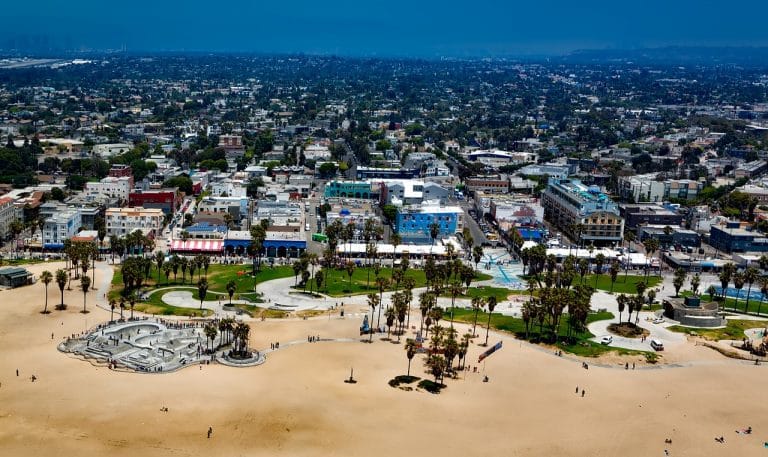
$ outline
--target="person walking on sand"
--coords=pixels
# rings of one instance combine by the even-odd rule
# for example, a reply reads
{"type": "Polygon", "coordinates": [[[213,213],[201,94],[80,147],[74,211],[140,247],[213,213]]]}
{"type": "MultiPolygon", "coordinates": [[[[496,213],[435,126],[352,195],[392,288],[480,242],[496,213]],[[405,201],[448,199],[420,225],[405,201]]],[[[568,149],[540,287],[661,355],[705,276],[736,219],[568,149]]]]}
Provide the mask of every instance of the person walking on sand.
{"type": "Polygon", "coordinates": [[[585,395],[585,391],[583,388],[581,392],[581,397],[583,398],[585,395]]]}
{"type": "Polygon", "coordinates": [[[575,393],[578,394],[579,390],[578,384],[576,387],[575,393]]]}
{"type": "Polygon", "coordinates": [[[212,426],[211,428],[210,426],[207,432],[207,438],[210,439],[213,432],[212,426]]]}

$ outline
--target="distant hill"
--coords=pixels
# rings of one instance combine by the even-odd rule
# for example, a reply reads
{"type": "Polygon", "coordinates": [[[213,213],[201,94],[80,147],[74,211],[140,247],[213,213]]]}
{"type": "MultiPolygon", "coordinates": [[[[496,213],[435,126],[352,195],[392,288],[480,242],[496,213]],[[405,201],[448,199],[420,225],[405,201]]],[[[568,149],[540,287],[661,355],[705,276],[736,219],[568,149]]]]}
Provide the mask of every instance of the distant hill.
{"type": "Polygon", "coordinates": [[[768,47],[683,47],[676,46],[670,47],[631,49],[603,49],[577,50],[561,57],[563,61],[579,63],[597,63],[622,62],[667,64],[682,65],[690,64],[729,65],[768,67],[768,47]]]}

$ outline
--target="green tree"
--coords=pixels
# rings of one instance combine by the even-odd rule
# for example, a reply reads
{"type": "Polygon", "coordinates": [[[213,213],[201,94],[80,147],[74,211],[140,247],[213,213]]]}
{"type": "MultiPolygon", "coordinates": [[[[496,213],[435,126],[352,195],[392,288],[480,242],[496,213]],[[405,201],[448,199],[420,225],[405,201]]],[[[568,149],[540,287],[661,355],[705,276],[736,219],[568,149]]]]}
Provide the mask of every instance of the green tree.
{"type": "Polygon", "coordinates": [[[676,291],[675,296],[679,296],[679,292],[684,284],[687,274],[686,270],[682,268],[679,268],[675,270],[673,281],[673,285],[676,291]]]}
{"type": "Polygon", "coordinates": [[[66,309],[66,305],[64,303],[63,298],[63,294],[64,290],[67,285],[69,275],[65,269],[58,269],[56,272],[56,279],[55,279],[60,290],[61,296],[61,302],[59,306],[58,304],[58,309],[62,310],[66,309]]]}
{"type": "Polygon", "coordinates": [[[47,314],[50,312],[47,310],[48,302],[48,287],[50,283],[51,283],[53,279],[53,274],[49,271],[46,270],[41,273],[40,277],[40,281],[45,285],[45,304],[44,309],[42,313],[47,314]]]}
{"type": "Polygon", "coordinates": [[[203,302],[206,298],[209,285],[208,284],[207,279],[203,278],[198,281],[197,285],[198,289],[198,293],[200,301],[200,308],[202,311],[202,306],[203,302]]]}
{"type": "Polygon", "coordinates": [[[88,313],[87,309],[86,308],[86,295],[90,287],[91,283],[91,278],[87,276],[83,275],[80,279],[81,282],[80,287],[83,293],[83,305],[84,305],[82,313],[88,313]]]}
{"type": "Polygon", "coordinates": [[[231,307],[232,303],[232,298],[235,293],[237,288],[235,280],[231,280],[227,282],[226,286],[226,290],[228,294],[229,298],[229,304],[231,307]]]}

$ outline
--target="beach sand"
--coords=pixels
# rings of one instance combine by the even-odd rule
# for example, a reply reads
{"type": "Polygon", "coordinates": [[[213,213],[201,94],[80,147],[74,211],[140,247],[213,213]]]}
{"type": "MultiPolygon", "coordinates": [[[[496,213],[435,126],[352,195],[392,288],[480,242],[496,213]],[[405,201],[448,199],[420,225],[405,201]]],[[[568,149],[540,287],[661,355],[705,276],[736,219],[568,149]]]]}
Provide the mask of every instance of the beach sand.
{"type": "MultiPolygon", "coordinates": [[[[370,344],[359,343],[360,315],[341,319],[337,314],[304,320],[252,321],[251,346],[261,350],[280,340],[282,349],[270,355],[263,366],[241,369],[209,364],[164,374],[142,374],[114,371],[59,352],[56,347],[61,338],[109,320],[109,312],[93,306],[101,290],[88,293],[90,314],[82,315],[82,292],[66,291],[67,311],[52,310],[60,296],[55,282],[49,286],[49,315],[41,315],[45,287],[41,284],[0,292],[0,456],[133,456],[138,455],[275,456],[383,456],[407,454],[453,456],[662,456],[667,448],[673,456],[768,455],[762,444],[768,440],[768,417],[764,382],[768,369],[727,359],[711,350],[690,344],[666,353],[664,359],[677,362],[681,367],[619,369],[626,359],[588,360],[589,370],[581,368],[581,361],[523,344],[510,337],[491,333],[490,342],[504,340],[504,348],[479,366],[479,373],[462,373],[459,380],[447,380],[447,389],[439,395],[390,388],[386,381],[407,371],[404,346],[381,341],[370,344]],[[285,347],[288,341],[306,341],[307,334],[328,338],[354,338],[356,342],[322,342],[285,347]],[[734,430],[753,426],[753,435],[737,435],[734,430]],[[357,384],[344,384],[352,366],[357,384]],[[575,394],[576,385],[586,390],[585,397],[575,394]],[[726,444],[715,443],[714,436],[725,436],[726,444]],[[205,436],[209,427],[214,428],[210,440],[205,436]],[[613,365],[602,369],[597,363],[613,365]]],[[[413,359],[412,374],[425,377],[421,356],[413,359]]],[[[473,367],[483,349],[473,344],[467,361],[473,367]]],[[[29,266],[36,275],[45,268],[54,272],[57,264],[29,266]]],[[[419,325],[417,315],[410,324],[419,325]]]]}

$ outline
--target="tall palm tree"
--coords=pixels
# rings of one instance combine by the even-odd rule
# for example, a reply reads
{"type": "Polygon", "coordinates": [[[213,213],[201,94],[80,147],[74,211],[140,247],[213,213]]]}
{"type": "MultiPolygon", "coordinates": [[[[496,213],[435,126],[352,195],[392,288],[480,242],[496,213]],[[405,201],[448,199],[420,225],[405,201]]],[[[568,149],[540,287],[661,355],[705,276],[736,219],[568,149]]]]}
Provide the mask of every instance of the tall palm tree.
{"type": "Polygon", "coordinates": [[[371,317],[369,327],[369,342],[372,342],[373,326],[373,318],[375,311],[376,307],[379,306],[380,302],[379,296],[374,293],[369,293],[367,297],[368,301],[368,304],[371,308],[371,317]]]}
{"type": "Polygon", "coordinates": [[[488,342],[491,317],[491,315],[495,308],[497,303],[497,300],[495,296],[489,296],[486,301],[486,304],[488,308],[488,316],[486,337],[484,346],[487,346],[488,342]]]}
{"type": "Polygon", "coordinates": [[[760,301],[758,305],[757,315],[760,315],[761,306],[765,298],[768,293],[768,276],[761,276],[758,281],[760,288],[761,293],[761,297],[760,301]]]}
{"type": "Polygon", "coordinates": [[[111,299],[109,300],[110,312],[111,312],[110,317],[110,322],[112,322],[114,321],[113,316],[114,316],[114,312],[117,303],[115,299],[111,299]]]}
{"type": "Polygon", "coordinates": [[[434,222],[429,225],[429,231],[432,242],[430,250],[430,255],[432,252],[432,248],[437,238],[440,233],[440,226],[438,223],[434,222]]]}
{"type": "Polygon", "coordinates": [[[406,340],[405,347],[406,353],[408,360],[408,365],[407,376],[410,377],[410,372],[411,362],[416,353],[417,349],[417,345],[415,340],[409,338],[406,340]]]}
{"type": "Polygon", "coordinates": [[[82,313],[84,314],[88,312],[86,308],[86,295],[89,289],[91,284],[91,280],[90,277],[83,275],[80,279],[81,282],[80,287],[83,293],[83,303],[84,305],[82,313]]]}
{"type": "Polygon", "coordinates": [[[399,246],[400,245],[402,241],[401,236],[397,233],[393,233],[390,238],[391,243],[393,247],[392,260],[392,268],[394,268],[395,264],[397,246],[399,246]]]}
{"type": "Polygon", "coordinates": [[[203,278],[198,281],[197,287],[198,285],[198,293],[200,301],[200,310],[202,310],[202,305],[207,295],[208,288],[208,284],[207,279],[203,278]]]}
{"type": "Polygon", "coordinates": [[[744,275],[745,281],[748,285],[748,289],[746,299],[745,309],[745,313],[748,313],[749,302],[751,289],[753,284],[757,279],[759,274],[758,270],[754,266],[750,266],[745,270],[744,275]]]}
{"type": "Polygon", "coordinates": [[[47,308],[48,302],[48,285],[53,281],[53,274],[49,271],[46,270],[41,273],[40,277],[40,281],[45,285],[45,304],[44,309],[42,313],[44,314],[48,314],[47,308]]]}
{"type": "Polygon", "coordinates": [[[229,301],[230,307],[232,304],[232,298],[233,296],[236,291],[236,283],[234,280],[230,280],[226,285],[226,289],[229,296],[229,301]]]}
{"type": "Polygon", "coordinates": [[[740,291],[742,290],[746,280],[744,273],[738,270],[733,276],[733,284],[737,291],[734,304],[734,310],[738,309],[738,300],[740,296],[740,291]]]}
{"type": "Polygon", "coordinates": [[[160,274],[162,269],[163,271],[163,267],[165,259],[165,254],[162,252],[157,252],[155,255],[155,261],[157,265],[157,272],[158,276],[157,283],[160,284],[160,274]]]}
{"type": "Polygon", "coordinates": [[[450,328],[453,329],[453,319],[454,315],[455,301],[456,297],[462,293],[463,287],[458,283],[452,283],[449,288],[450,293],[452,301],[451,301],[450,324],[450,328]]]}
{"type": "Polygon", "coordinates": [[[471,300],[471,306],[474,311],[474,315],[472,333],[472,337],[476,337],[476,328],[478,317],[479,312],[481,308],[485,305],[485,301],[483,297],[479,296],[474,296],[471,300]]]}
{"type": "Polygon", "coordinates": [[[61,296],[61,302],[58,308],[62,310],[67,308],[64,303],[63,298],[63,292],[67,285],[69,275],[65,269],[57,269],[55,279],[60,290],[61,296]]]}

